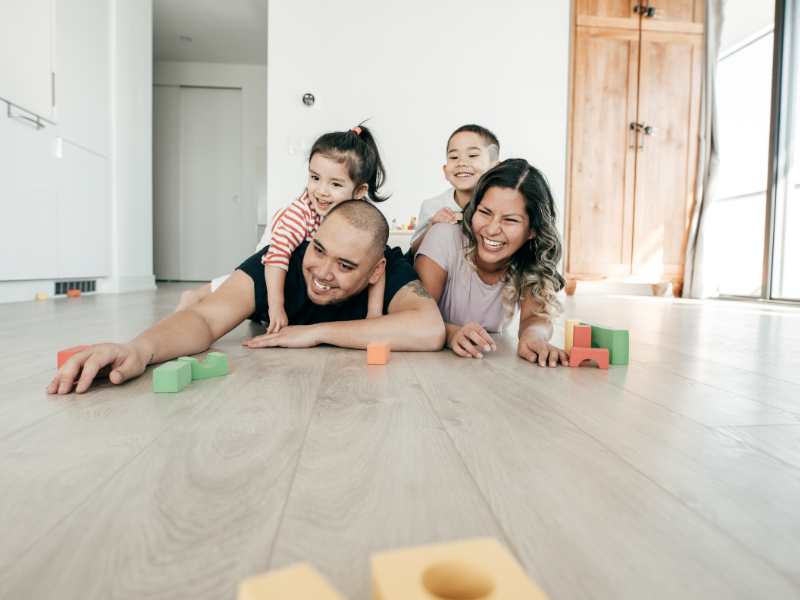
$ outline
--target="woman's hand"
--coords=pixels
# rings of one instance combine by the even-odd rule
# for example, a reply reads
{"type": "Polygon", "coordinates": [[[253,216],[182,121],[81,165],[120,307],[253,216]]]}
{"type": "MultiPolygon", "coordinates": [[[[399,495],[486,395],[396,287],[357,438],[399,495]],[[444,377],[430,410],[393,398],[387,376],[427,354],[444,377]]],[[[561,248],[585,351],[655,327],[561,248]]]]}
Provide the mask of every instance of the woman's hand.
{"type": "Polygon", "coordinates": [[[535,333],[528,332],[522,335],[519,340],[518,345],[518,355],[529,362],[537,364],[542,367],[548,366],[555,367],[560,363],[567,367],[569,363],[567,353],[551,344],[545,339],[535,333]]]}
{"type": "Polygon", "coordinates": [[[496,350],[496,344],[487,331],[480,324],[471,322],[459,327],[448,325],[447,346],[458,356],[464,357],[483,358],[483,352],[488,352],[496,350]]]}

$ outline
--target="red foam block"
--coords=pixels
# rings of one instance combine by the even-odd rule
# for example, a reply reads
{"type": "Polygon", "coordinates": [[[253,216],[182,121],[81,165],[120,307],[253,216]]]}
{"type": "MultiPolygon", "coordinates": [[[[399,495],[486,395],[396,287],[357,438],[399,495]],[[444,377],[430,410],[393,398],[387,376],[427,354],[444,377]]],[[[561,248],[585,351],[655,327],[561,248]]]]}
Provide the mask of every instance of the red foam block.
{"type": "Polygon", "coordinates": [[[59,351],[57,354],[57,368],[61,368],[61,367],[70,357],[79,352],[89,347],[86,345],[81,345],[59,351]]]}
{"type": "Polygon", "coordinates": [[[602,369],[609,369],[609,353],[607,348],[590,348],[574,346],[570,354],[569,361],[569,367],[577,367],[587,360],[594,361],[602,369]]]}
{"type": "Polygon", "coordinates": [[[573,329],[573,347],[591,348],[591,326],[587,325],[575,325],[573,329]]]}

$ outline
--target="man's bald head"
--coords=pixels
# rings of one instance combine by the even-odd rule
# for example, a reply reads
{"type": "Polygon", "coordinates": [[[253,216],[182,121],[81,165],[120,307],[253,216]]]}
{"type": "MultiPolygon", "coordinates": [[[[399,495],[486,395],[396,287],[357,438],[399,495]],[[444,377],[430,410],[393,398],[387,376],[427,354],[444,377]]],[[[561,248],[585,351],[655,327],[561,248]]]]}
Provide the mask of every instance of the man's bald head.
{"type": "Polygon", "coordinates": [[[369,233],[372,240],[371,245],[374,249],[376,254],[382,256],[389,237],[389,225],[382,213],[372,204],[364,200],[347,200],[333,207],[327,215],[326,220],[330,219],[333,215],[344,220],[357,229],[369,233]]]}

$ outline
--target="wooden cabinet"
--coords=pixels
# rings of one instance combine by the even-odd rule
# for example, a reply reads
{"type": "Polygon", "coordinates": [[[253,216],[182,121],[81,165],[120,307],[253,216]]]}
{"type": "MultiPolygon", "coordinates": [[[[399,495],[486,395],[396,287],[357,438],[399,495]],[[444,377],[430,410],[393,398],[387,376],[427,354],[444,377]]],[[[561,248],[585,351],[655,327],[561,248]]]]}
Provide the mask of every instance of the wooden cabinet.
{"type": "Polygon", "coordinates": [[[650,282],[659,287],[672,280],[676,293],[681,289],[685,234],[694,191],[698,145],[702,49],[702,33],[697,33],[700,1],[682,0],[634,3],[611,0],[576,0],[576,24],[574,34],[567,246],[567,293],[574,292],[577,280],[609,278],[650,282]],[[587,26],[580,23],[606,23],[602,26],[587,26]],[[637,27],[629,27],[632,14],[637,27]],[[653,26],[657,14],[662,20],[653,26]]]}

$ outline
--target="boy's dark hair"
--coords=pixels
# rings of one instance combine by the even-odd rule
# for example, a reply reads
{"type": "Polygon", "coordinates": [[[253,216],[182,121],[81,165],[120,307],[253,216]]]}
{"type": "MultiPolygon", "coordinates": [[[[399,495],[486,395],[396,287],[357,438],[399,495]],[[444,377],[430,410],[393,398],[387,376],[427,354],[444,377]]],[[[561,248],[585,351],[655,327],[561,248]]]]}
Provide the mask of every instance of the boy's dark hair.
{"type": "Polygon", "coordinates": [[[313,145],[309,155],[309,162],[315,154],[320,153],[337,161],[347,163],[349,176],[356,186],[367,183],[369,198],[374,202],[381,202],[387,200],[389,196],[380,196],[378,191],[385,181],[386,173],[380,157],[376,142],[370,131],[365,125],[361,124],[347,131],[326,133],[318,138],[313,145]]]}
{"type": "Polygon", "coordinates": [[[448,139],[446,148],[449,147],[450,142],[455,135],[464,132],[470,132],[479,135],[489,150],[490,157],[493,161],[498,160],[499,156],[500,144],[498,139],[494,133],[482,126],[475,124],[466,124],[459,127],[454,131],[451,134],[448,139]]]}

